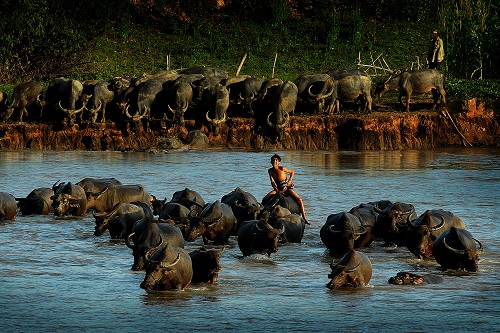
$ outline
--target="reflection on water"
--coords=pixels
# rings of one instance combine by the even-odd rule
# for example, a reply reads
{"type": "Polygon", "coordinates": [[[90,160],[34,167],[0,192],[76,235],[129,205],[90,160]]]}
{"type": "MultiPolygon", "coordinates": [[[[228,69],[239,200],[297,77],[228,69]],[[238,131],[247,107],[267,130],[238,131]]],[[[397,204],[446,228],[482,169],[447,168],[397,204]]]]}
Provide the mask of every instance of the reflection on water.
{"type": "MultiPolygon", "coordinates": [[[[260,256],[241,257],[236,238],[232,237],[221,260],[223,269],[215,286],[194,285],[182,292],[146,292],[139,287],[145,272],[132,272],[132,254],[122,241],[110,241],[107,233],[100,237],[93,236],[94,221],[91,215],[81,218],[45,216],[19,216],[16,221],[0,222],[0,323],[4,332],[83,332],[131,332],[142,326],[151,331],[205,331],[210,330],[247,331],[312,331],[373,332],[406,331],[430,332],[443,331],[494,332],[500,323],[499,245],[498,200],[500,193],[500,150],[474,149],[449,149],[445,150],[354,152],[278,152],[283,158],[283,164],[295,170],[296,190],[304,200],[312,225],[307,227],[303,243],[286,245],[270,257],[260,256]],[[325,286],[331,260],[319,238],[319,230],[329,214],[347,210],[360,203],[383,199],[413,203],[418,215],[429,209],[444,208],[463,218],[468,230],[485,245],[477,273],[443,272],[435,262],[417,260],[404,248],[384,247],[379,242],[361,251],[369,256],[373,266],[373,276],[369,287],[357,290],[330,291],[325,286]],[[387,283],[388,278],[403,270],[443,276],[442,284],[413,286],[394,286],[387,283]]],[[[58,180],[76,182],[85,177],[115,177],[127,184],[140,184],[157,197],[170,199],[173,193],[186,187],[198,191],[207,202],[218,200],[238,186],[261,199],[270,189],[267,170],[272,152],[216,151],[191,151],[160,154],[106,152],[47,152],[15,151],[0,153],[0,190],[24,198],[33,188],[50,187],[58,180]]],[[[187,244],[188,251],[200,247],[201,240],[187,244]]]]}

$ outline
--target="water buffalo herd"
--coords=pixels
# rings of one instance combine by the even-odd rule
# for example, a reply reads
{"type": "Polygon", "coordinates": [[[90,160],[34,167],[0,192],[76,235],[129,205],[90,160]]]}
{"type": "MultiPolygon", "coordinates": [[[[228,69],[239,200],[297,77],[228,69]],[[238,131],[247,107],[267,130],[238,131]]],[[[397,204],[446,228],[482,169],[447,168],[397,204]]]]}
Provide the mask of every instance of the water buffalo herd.
{"type": "MultiPolygon", "coordinates": [[[[215,283],[221,270],[220,259],[230,238],[234,237],[243,256],[261,255],[272,256],[284,243],[301,243],[305,232],[305,223],[296,205],[286,205],[287,200],[280,194],[264,203],[259,202],[252,194],[238,187],[213,202],[206,202],[199,193],[188,188],[174,192],[170,200],[157,198],[140,185],[123,184],[115,178],[85,178],[76,183],[58,181],[50,188],[36,188],[24,198],[17,198],[6,192],[0,192],[0,220],[14,220],[18,214],[28,215],[85,216],[90,213],[95,219],[95,236],[101,236],[107,229],[111,238],[120,239],[132,250],[133,259],[132,270],[144,270],[146,275],[140,287],[149,290],[185,289],[192,283],[215,283]],[[188,252],[184,249],[186,242],[193,242],[199,239],[204,243],[201,248],[188,252]]],[[[419,260],[434,260],[444,269],[460,270],[476,272],[482,245],[465,228],[464,222],[451,212],[439,209],[427,210],[420,216],[416,215],[414,205],[407,203],[383,200],[374,202],[363,203],[349,210],[329,214],[320,230],[320,237],[329,255],[334,258],[330,266],[328,288],[367,286],[372,276],[372,265],[369,257],[359,250],[371,245],[373,241],[379,241],[385,246],[396,246],[405,247],[419,260]]],[[[416,284],[437,279],[424,278],[414,273],[400,272],[397,276],[390,278],[388,282],[396,284],[416,284]]]]}
{"type": "Polygon", "coordinates": [[[402,96],[406,97],[405,111],[409,111],[411,94],[432,92],[434,100],[433,110],[440,99],[446,104],[444,74],[437,70],[394,71],[388,79],[378,83],[373,90],[371,77],[362,69],[335,69],[322,74],[304,74],[293,81],[284,81],[278,78],[266,79],[249,75],[229,76],[226,70],[210,67],[195,67],[180,71],[166,70],[138,77],[118,77],[108,80],[96,80],[80,81],[63,77],[52,79],[45,90],[37,81],[24,82],[15,87],[12,96],[8,97],[2,92],[0,104],[0,121],[53,123],[64,128],[78,125],[111,122],[118,124],[132,124],[134,130],[149,129],[152,122],[160,122],[163,128],[184,123],[185,118],[193,120],[198,127],[204,125],[217,136],[221,125],[231,117],[254,117],[256,131],[280,140],[296,109],[306,112],[326,115],[346,109],[347,103],[361,103],[358,111],[372,111],[373,98],[388,90],[399,90],[399,100],[403,105],[402,96]]]}

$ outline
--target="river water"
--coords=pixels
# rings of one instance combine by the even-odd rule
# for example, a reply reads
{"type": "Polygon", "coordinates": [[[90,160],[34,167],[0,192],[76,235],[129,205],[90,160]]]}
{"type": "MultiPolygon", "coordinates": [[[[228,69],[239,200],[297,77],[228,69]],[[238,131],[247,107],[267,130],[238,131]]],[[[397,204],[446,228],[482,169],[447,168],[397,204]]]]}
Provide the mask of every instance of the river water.
{"type": "MultiPolygon", "coordinates": [[[[500,149],[446,149],[367,152],[304,152],[282,151],[282,164],[295,170],[295,189],[304,200],[311,226],[307,226],[302,244],[283,245],[278,252],[270,257],[258,255],[242,258],[235,238],[231,238],[221,261],[223,268],[215,285],[192,285],[184,291],[147,292],[139,287],[145,272],[132,272],[133,255],[123,242],[110,240],[107,232],[101,237],[93,236],[94,222],[91,214],[85,217],[18,216],[15,221],[0,222],[0,331],[5,332],[135,332],[139,330],[151,332],[181,331],[314,332],[498,332],[500,321],[500,229],[498,219],[500,215],[500,149]],[[418,216],[428,209],[450,210],[462,219],[473,236],[482,242],[485,250],[480,254],[479,273],[469,273],[441,270],[436,262],[417,260],[406,248],[386,247],[376,242],[370,248],[359,249],[371,258],[374,275],[366,288],[331,291],[327,287],[330,260],[318,235],[329,214],[345,211],[361,203],[377,200],[399,201],[414,204],[418,216]],[[388,279],[400,271],[440,274],[444,279],[443,283],[412,286],[388,285],[388,279]]],[[[209,203],[240,187],[260,199],[271,189],[267,173],[273,152],[238,151],[189,151],[153,154],[149,153],[17,151],[0,153],[0,190],[24,198],[33,188],[50,187],[58,180],[76,182],[86,177],[115,177],[125,184],[140,184],[157,197],[170,199],[173,193],[186,187],[196,191],[209,203]]],[[[200,247],[202,241],[186,244],[188,251],[200,247]]]]}

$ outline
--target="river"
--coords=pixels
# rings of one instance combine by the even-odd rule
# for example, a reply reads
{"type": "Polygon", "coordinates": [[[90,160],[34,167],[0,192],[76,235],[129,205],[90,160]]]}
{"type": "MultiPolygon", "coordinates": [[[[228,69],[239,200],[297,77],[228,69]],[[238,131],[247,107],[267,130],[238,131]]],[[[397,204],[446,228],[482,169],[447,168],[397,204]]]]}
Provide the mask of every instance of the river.
{"type": "MultiPolygon", "coordinates": [[[[100,237],[95,237],[93,217],[18,216],[14,221],[0,222],[0,325],[2,332],[134,332],[138,330],[152,332],[244,331],[249,332],[490,332],[497,331],[500,323],[500,229],[498,219],[500,215],[500,149],[436,149],[436,150],[303,152],[279,151],[284,165],[295,170],[295,190],[303,198],[311,226],[307,226],[302,244],[281,245],[279,252],[270,256],[254,255],[242,259],[236,238],[232,237],[221,259],[223,268],[215,285],[194,284],[184,291],[147,292],[139,287],[145,272],[131,272],[132,253],[122,241],[111,241],[107,232],[100,237]],[[361,251],[368,255],[373,264],[373,275],[368,287],[333,291],[326,288],[331,260],[318,234],[329,214],[348,210],[358,204],[378,200],[400,201],[413,204],[418,215],[429,209],[443,209],[451,211],[463,220],[467,228],[485,247],[480,255],[479,273],[443,271],[435,261],[417,259],[404,247],[385,247],[376,242],[361,251]],[[388,285],[388,279],[400,271],[437,274],[443,277],[443,283],[412,286],[388,285]]],[[[170,199],[174,192],[186,188],[197,191],[206,202],[212,202],[239,187],[260,199],[271,189],[267,172],[273,152],[193,150],[167,153],[42,151],[0,151],[0,190],[23,198],[34,188],[51,187],[57,180],[75,182],[87,177],[115,177],[125,184],[141,184],[156,197],[170,199]]],[[[199,248],[203,243],[200,239],[185,246],[189,250],[199,248]]]]}

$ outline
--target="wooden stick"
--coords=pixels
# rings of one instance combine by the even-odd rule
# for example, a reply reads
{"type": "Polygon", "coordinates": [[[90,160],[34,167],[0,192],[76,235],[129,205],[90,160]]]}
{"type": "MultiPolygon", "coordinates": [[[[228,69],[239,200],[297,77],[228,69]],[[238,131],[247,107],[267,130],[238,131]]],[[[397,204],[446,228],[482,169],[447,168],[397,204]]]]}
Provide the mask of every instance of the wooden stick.
{"type": "Polygon", "coordinates": [[[465,137],[459,130],[456,124],[451,116],[447,110],[448,109],[444,109],[443,112],[443,114],[445,114],[454,128],[457,134],[458,134],[462,141],[462,144],[466,147],[467,145],[471,147],[473,146],[465,137]]]}
{"type": "MultiPolygon", "coordinates": [[[[375,66],[375,61],[374,61],[372,53],[370,51],[370,56],[372,63],[372,65],[375,66]]],[[[379,75],[377,73],[377,69],[378,68],[374,67],[375,75],[379,75]]]]}
{"type": "Polygon", "coordinates": [[[368,65],[360,64],[360,66],[362,66],[367,67],[380,69],[388,72],[393,72],[392,70],[384,68],[378,66],[368,65]]]}
{"type": "Polygon", "coordinates": [[[390,72],[394,72],[391,70],[390,69],[390,68],[383,57],[382,58],[382,59],[384,63],[387,67],[387,68],[390,72]]]}
{"type": "Polygon", "coordinates": [[[277,54],[276,52],[275,57],[272,70],[272,77],[270,78],[274,78],[275,73],[275,69],[277,60],[278,52],[277,54]]]}
{"type": "Polygon", "coordinates": [[[244,62],[245,62],[247,55],[247,53],[245,53],[241,61],[236,73],[236,76],[238,76],[240,71],[242,67],[244,62]]]}

